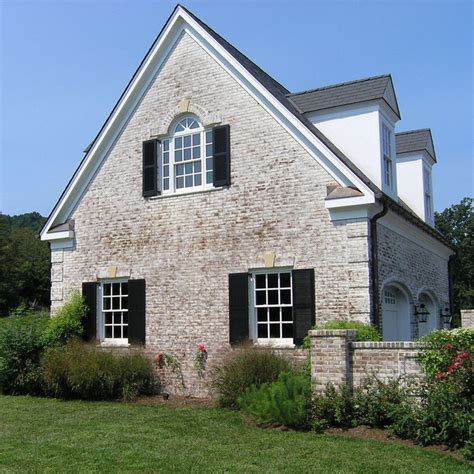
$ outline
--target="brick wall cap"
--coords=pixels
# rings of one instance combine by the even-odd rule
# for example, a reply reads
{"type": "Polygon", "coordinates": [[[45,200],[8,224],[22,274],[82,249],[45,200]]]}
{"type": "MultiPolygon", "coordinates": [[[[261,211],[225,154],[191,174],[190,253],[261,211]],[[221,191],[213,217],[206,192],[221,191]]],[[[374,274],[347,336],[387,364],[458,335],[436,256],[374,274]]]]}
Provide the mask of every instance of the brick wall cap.
{"type": "Polygon", "coordinates": [[[422,348],[423,344],[418,342],[408,341],[395,341],[391,342],[387,341],[376,342],[372,341],[366,341],[362,342],[352,342],[352,349],[383,349],[387,350],[396,349],[408,349],[417,350],[422,348]]]}
{"type": "Polygon", "coordinates": [[[308,334],[309,334],[310,337],[355,337],[357,331],[355,330],[350,329],[344,330],[346,329],[342,329],[340,330],[310,330],[308,334]]]}

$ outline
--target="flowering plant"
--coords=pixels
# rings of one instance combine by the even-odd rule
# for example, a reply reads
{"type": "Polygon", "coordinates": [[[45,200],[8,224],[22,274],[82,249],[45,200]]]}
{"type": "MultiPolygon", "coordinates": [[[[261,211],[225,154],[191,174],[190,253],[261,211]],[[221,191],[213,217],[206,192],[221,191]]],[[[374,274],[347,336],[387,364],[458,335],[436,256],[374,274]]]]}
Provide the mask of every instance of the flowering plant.
{"type": "Polygon", "coordinates": [[[204,371],[207,359],[207,349],[206,349],[204,344],[198,344],[197,346],[197,350],[195,354],[194,363],[195,361],[195,367],[198,371],[198,372],[202,377],[203,371],[204,371]]]}

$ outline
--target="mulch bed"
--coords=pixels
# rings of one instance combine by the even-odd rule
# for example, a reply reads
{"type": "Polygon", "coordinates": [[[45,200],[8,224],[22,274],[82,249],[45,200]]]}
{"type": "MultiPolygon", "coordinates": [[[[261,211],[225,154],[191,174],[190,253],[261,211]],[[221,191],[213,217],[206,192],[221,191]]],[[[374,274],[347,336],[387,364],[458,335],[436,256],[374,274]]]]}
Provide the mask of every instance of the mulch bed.
{"type": "MultiPolygon", "coordinates": [[[[324,431],[324,434],[343,437],[388,442],[400,444],[411,447],[421,447],[412,441],[399,438],[390,432],[391,431],[376,428],[372,428],[368,426],[361,425],[353,428],[344,429],[336,428],[331,428],[324,431]]],[[[432,445],[424,447],[425,449],[446,454],[451,456],[459,460],[464,460],[463,455],[458,451],[449,450],[448,446],[440,445],[432,445]]]]}

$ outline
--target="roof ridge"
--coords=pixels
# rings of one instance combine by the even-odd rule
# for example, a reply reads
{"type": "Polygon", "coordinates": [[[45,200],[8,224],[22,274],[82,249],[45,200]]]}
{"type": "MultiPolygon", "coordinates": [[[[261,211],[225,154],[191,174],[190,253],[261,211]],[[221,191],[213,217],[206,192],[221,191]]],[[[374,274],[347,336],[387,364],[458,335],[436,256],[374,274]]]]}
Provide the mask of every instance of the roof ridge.
{"type": "Polygon", "coordinates": [[[248,61],[257,69],[266,76],[280,88],[283,90],[286,96],[290,91],[284,86],[265,71],[247,56],[229,42],[206,23],[185,7],[182,4],[178,3],[176,8],[179,7],[181,8],[195,20],[206,28],[227,45],[234,50],[248,61]]]}
{"type": "Polygon", "coordinates": [[[405,131],[399,132],[395,134],[396,136],[401,135],[416,133],[427,131],[431,133],[431,129],[429,128],[422,128],[424,129],[420,129],[405,131]]]}
{"type": "Polygon", "coordinates": [[[287,98],[288,97],[310,93],[333,88],[354,84],[368,81],[383,78],[391,78],[391,74],[384,74],[376,76],[372,76],[360,79],[339,83],[334,84],[312,89],[291,93],[287,94],[287,98]]]}

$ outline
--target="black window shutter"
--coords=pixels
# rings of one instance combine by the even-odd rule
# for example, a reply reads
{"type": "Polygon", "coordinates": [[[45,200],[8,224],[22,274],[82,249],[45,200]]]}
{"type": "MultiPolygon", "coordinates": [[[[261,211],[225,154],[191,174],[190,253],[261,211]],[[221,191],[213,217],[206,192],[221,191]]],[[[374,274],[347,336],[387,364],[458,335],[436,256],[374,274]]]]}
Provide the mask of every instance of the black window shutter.
{"type": "Polygon", "coordinates": [[[315,294],[314,269],[301,269],[292,271],[293,296],[293,327],[294,341],[295,345],[301,345],[308,332],[315,323],[315,294]]]}
{"type": "Polygon", "coordinates": [[[230,125],[224,125],[222,126],[217,126],[213,128],[213,182],[214,186],[230,186],[230,125]]]}
{"type": "Polygon", "coordinates": [[[129,294],[128,299],[129,306],[128,313],[128,335],[129,343],[134,344],[145,344],[145,300],[146,296],[145,289],[145,279],[128,280],[128,290],[129,294]]]}
{"type": "Polygon", "coordinates": [[[143,159],[143,197],[149,197],[159,194],[158,187],[158,140],[150,140],[144,142],[142,147],[143,159]]]}
{"type": "Polygon", "coordinates": [[[82,284],[82,295],[88,308],[87,313],[83,321],[84,329],[84,340],[92,340],[96,338],[97,334],[97,282],[86,282],[82,284]]]}
{"type": "Polygon", "coordinates": [[[235,273],[233,274],[229,274],[229,339],[231,344],[233,344],[244,341],[249,339],[249,312],[248,289],[249,276],[248,273],[235,273]]]}

